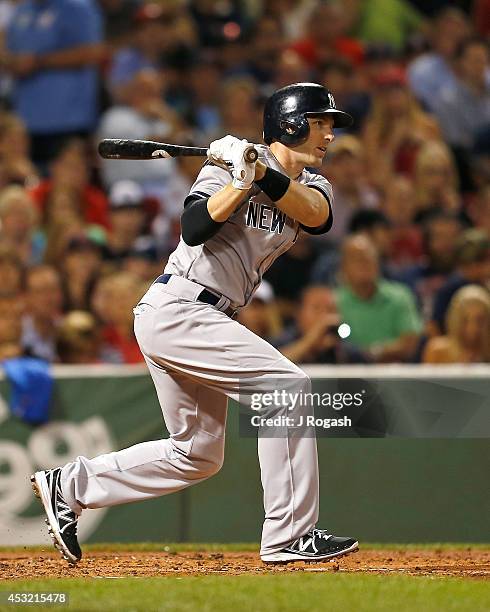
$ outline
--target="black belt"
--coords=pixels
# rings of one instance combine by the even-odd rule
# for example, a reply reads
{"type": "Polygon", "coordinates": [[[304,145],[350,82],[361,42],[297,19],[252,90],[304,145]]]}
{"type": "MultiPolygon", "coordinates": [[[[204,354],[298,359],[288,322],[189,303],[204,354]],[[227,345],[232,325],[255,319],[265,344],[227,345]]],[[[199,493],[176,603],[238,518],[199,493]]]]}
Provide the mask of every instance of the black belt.
{"type": "MultiPolygon", "coordinates": [[[[216,306],[221,299],[221,296],[217,295],[206,289],[203,289],[199,295],[197,296],[197,300],[210,305],[216,306]]],[[[173,274],[162,274],[153,282],[158,283],[167,284],[173,274]]],[[[221,312],[225,314],[230,317],[234,316],[236,311],[230,306],[221,312]]]]}

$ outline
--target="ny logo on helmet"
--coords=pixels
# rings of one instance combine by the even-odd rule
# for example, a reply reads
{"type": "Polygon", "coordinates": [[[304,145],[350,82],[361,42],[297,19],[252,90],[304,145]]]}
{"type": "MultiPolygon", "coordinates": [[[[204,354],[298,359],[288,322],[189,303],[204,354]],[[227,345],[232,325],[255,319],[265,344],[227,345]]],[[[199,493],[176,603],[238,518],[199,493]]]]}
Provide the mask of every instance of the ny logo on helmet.
{"type": "Polygon", "coordinates": [[[329,106],[334,109],[336,109],[336,106],[334,98],[332,94],[330,93],[328,93],[329,106]]]}

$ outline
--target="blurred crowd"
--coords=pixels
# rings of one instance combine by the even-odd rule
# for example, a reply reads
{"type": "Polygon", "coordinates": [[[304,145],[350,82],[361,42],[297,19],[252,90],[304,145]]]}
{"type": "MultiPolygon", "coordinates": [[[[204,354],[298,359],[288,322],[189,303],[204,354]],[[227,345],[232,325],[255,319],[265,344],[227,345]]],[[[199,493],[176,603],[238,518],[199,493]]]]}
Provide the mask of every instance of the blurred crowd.
{"type": "Polygon", "coordinates": [[[203,161],[197,158],[144,161],[101,160],[95,147],[101,138],[137,138],[201,146],[228,133],[260,144],[263,101],[277,88],[293,82],[315,81],[331,89],[338,107],[352,114],[356,122],[350,130],[338,130],[320,171],[334,184],[334,228],[324,236],[300,235],[293,248],[274,263],[251,302],[237,318],[297,363],[490,363],[490,1],[394,0],[160,0],[0,0],[0,360],[26,355],[57,363],[135,363],[143,360],[133,334],[133,309],[178,242],[183,201],[203,161]]]}

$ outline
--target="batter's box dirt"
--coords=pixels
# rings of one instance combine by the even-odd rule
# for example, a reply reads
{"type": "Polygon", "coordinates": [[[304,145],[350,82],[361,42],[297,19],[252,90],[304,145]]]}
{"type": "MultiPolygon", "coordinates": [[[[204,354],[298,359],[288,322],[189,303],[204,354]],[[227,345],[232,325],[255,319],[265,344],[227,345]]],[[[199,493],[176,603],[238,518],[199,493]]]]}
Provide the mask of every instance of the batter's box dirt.
{"type": "Polygon", "coordinates": [[[255,552],[123,552],[119,551],[88,552],[77,566],[71,567],[52,551],[40,552],[0,553],[0,576],[4,579],[13,579],[71,577],[93,577],[118,578],[136,576],[154,576],[171,575],[176,576],[220,574],[234,575],[297,572],[326,572],[394,574],[448,576],[483,579],[490,577],[490,550],[470,547],[466,549],[382,549],[363,550],[336,561],[320,563],[298,563],[283,565],[264,565],[255,552]]]}

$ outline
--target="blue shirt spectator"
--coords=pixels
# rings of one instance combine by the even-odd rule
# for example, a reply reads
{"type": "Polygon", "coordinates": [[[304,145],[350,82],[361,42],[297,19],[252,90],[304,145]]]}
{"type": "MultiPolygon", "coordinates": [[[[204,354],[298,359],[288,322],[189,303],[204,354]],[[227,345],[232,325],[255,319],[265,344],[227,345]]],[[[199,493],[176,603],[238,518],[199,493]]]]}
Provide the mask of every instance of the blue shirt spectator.
{"type": "Polygon", "coordinates": [[[95,127],[97,116],[98,81],[95,63],[100,58],[92,52],[100,50],[94,46],[101,42],[102,32],[101,18],[96,4],[91,0],[21,0],[7,28],[6,44],[11,56],[11,68],[15,78],[13,97],[14,110],[21,116],[31,134],[38,135],[90,131],[95,127]]]}
{"type": "Polygon", "coordinates": [[[177,22],[177,17],[170,3],[147,2],[135,7],[131,17],[131,33],[125,45],[115,52],[107,77],[109,89],[114,101],[119,102],[120,87],[123,87],[133,79],[137,73],[147,69],[152,69],[157,71],[163,67],[168,59],[168,55],[175,49],[176,41],[175,29],[177,22]]]}
{"type": "Polygon", "coordinates": [[[434,95],[433,110],[439,122],[446,141],[452,146],[468,150],[472,148],[479,132],[485,129],[490,123],[490,67],[488,47],[485,41],[474,39],[465,42],[459,50],[457,56],[459,77],[440,91],[439,95],[434,95]]]}
{"type": "Polygon", "coordinates": [[[408,76],[411,89],[426,109],[433,110],[433,105],[434,93],[439,92],[448,86],[453,84],[455,80],[455,75],[450,65],[444,57],[436,53],[427,53],[416,59],[410,66],[408,72],[408,76]]]}
{"type": "Polygon", "coordinates": [[[411,90],[426,109],[433,111],[434,96],[444,88],[454,82],[455,78],[453,67],[453,59],[457,46],[469,35],[469,26],[467,18],[461,10],[455,7],[446,7],[438,15],[433,23],[431,40],[432,50],[416,58],[410,65],[407,72],[411,90]]]}

